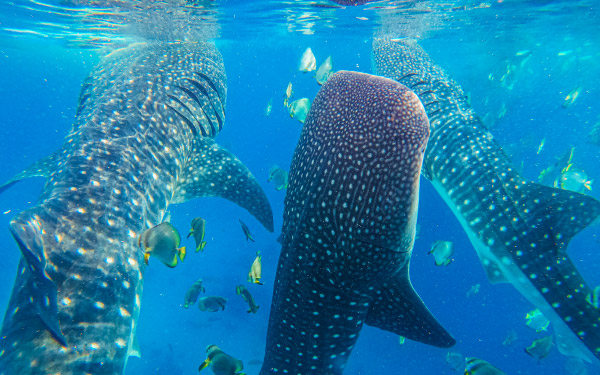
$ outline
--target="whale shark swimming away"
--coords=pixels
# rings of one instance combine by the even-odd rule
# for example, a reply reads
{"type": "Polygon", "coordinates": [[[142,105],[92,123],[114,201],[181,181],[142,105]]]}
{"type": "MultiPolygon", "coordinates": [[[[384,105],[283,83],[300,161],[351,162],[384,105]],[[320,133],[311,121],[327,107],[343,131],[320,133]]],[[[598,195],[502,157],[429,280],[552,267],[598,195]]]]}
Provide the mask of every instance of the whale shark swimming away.
{"type": "Polygon", "coordinates": [[[408,273],[416,226],[420,170],[429,132],[429,126],[423,106],[414,93],[392,80],[361,73],[343,71],[335,74],[324,84],[313,102],[292,160],[285,203],[281,253],[278,265],[268,329],[265,358],[260,374],[341,374],[364,323],[425,343],[441,347],[450,347],[456,342],[433,317],[412,287],[408,273]]]}
{"type": "Polygon", "coordinates": [[[600,202],[590,197],[569,191],[554,189],[526,181],[516,170],[502,150],[468,104],[460,86],[449,78],[414,41],[395,42],[383,39],[375,39],[373,46],[374,71],[383,76],[394,79],[412,89],[418,94],[426,109],[431,125],[431,135],[423,163],[423,173],[432,183],[454,213],[467,233],[483,265],[491,283],[510,283],[551,321],[561,353],[590,361],[600,358],[600,311],[585,301],[590,289],[566,253],[570,239],[600,216],[600,202]]]}
{"type": "Polygon", "coordinates": [[[169,205],[204,196],[218,196],[231,200],[249,211],[269,230],[273,230],[272,212],[264,192],[247,168],[233,155],[216,144],[213,139],[223,127],[226,96],[226,77],[221,56],[214,46],[205,43],[140,44],[116,51],[104,58],[83,84],[76,119],[63,147],[51,156],[33,165],[5,184],[0,191],[28,176],[45,176],[47,180],[38,205],[19,214],[10,222],[10,229],[22,253],[16,279],[0,336],[0,375],[24,374],[41,375],[122,374],[128,358],[136,352],[134,336],[141,303],[144,270],[143,253],[138,247],[137,238],[143,231],[160,223],[169,205]]]}

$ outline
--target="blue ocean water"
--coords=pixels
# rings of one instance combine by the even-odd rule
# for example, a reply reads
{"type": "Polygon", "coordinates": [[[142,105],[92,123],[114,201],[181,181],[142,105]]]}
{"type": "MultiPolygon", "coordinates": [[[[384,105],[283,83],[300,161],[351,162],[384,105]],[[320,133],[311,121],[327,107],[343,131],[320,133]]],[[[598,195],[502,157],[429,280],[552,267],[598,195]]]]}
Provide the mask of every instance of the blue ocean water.
{"type": "MultiPolygon", "coordinates": [[[[380,2],[362,7],[333,9],[311,6],[307,3],[259,2],[253,5],[231,1],[213,3],[215,17],[206,21],[218,25],[213,39],[224,58],[228,80],[226,124],[217,141],[244,162],[261,183],[273,207],[276,231],[270,234],[244,210],[221,198],[199,199],[171,207],[172,222],[182,234],[187,233],[192,217],[201,216],[207,220],[207,246],[202,254],[189,254],[185,262],[172,270],[153,260],[144,275],[144,294],[137,333],[142,357],[130,359],[124,374],[193,374],[205,357],[206,345],[215,344],[244,361],[248,375],[258,373],[263,358],[272,289],[280,247],[276,241],[282,222],[284,193],[267,183],[269,168],[276,164],[288,169],[303,124],[291,118],[283,104],[285,88],[292,81],[295,98],[314,98],[319,89],[312,73],[298,72],[298,61],[307,47],[311,47],[319,64],[332,55],[333,69],[371,72],[371,40],[382,29],[398,38],[415,37],[433,59],[461,84],[477,114],[488,117],[491,131],[526,178],[535,181],[542,170],[575,147],[573,166],[585,172],[590,180],[600,178],[600,145],[590,143],[589,131],[600,121],[600,25],[600,12],[595,1],[504,1],[488,2],[484,8],[477,2],[380,2]],[[221,295],[229,300],[224,312],[206,313],[181,307],[186,289],[198,278],[203,278],[208,295],[221,295]],[[246,314],[247,305],[235,293],[235,285],[246,282],[247,271],[259,249],[262,253],[264,286],[249,286],[260,309],[257,314],[246,314]],[[239,217],[250,226],[257,243],[247,243],[238,224],[239,217]],[[579,97],[567,109],[562,107],[566,94],[581,86],[579,97]],[[271,99],[274,107],[268,117],[263,113],[271,99]]],[[[125,27],[103,32],[103,46],[78,37],[83,30],[93,35],[95,25],[67,18],[76,11],[58,12],[37,2],[20,1],[0,5],[0,111],[4,117],[0,133],[0,181],[5,181],[31,163],[59,148],[73,121],[82,80],[105,53],[130,42],[160,38],[166,20],[158,18],[132,31],[125,27]],[[46,23],[69,26],[74,31],[52,34],[60,28],[46,23]]],[[[474,250],[458,221],[427,180],[422,178],[419,213],[419,232],[412,257],[410,274],[414,287],[433,313],[458,342],[450,351],[487,360],[508,374],[566,374],[566,358],[555,349],[539,363],[523,350],[541,335],[525,326],[525,315],[534,308],[509,284],[490,285],[474,250]],[[437,239],[455,242],[454,262],[445,267],[436,267],[428,250],[437,239]],[[510,330],[517,332],[517,338],[509,347],[501,344],[510,330]],[[481,291],[467,297],[468,290],[479,283],[481,291]]],[[[365,326],[344,373],[365,375],[386,373],[455,374],[445,360],[448,351],[409,341],[400,346],[396,335],[365,326]]],[[[0,194],[0,241],[3,245],[0,279],[0,311],[6,311],[20,254],[7,228],[12,216],[34,205],[44,180],[31,178],[0,194]]],[[[595,225],[572,239],[568,252],[591,287],[600,285],[600,228],[595,225]]],[[[101,8],[135,12],[119,3],[106,1],[101,8]]],[[[584,192],[600,200],[600,187],[584,192]]],[[[179,39],[178,33],[168,29],[163,37],[179,39]]],[[[600,368],[588,365],[587,374],[600,374],[600,368]]],[[[121,14],[117,24],[126,26],[129,19],[121,14]]],[[[84,5],[75,3],[67,9],[80,9],[84,5]]],[[[184,242],[191,250],[192,240],[184,242]]],[[[49,4],[65,6],[63,1],[49,4]]]]}

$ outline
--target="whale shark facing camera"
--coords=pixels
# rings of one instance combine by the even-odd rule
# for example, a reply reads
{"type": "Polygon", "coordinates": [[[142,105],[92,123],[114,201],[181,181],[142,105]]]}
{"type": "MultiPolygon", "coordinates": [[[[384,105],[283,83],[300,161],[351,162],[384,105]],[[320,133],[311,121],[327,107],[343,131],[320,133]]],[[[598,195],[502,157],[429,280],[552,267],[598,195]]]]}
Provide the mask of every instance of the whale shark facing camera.
{"type": "Polygon", "coordinates": [[[36,163],[0,187],[0,192],[24,177],[41,176],[48,178],[38,205],[19,214],[10,222],[10,229],[22,253],[13,290],[0,335],[0,375],[45,375],[122,374],[129,356],[136,354],[135,331],[141,303],[144,269],[144,254],[137,246],[139,234],[162,222],[168,206],[198,197],[217,196],[228,199],[249,211],[269,230],[273,230],[272,212],[264,192],[245,165],[213,141],[223,126],[227,88],[224,66],[219,51],[209,43],[151,43],[135,45],[113,52],[102,60],[83,84],[75,122],[62,148],[47,158],[36,163]]]}
{"type": "Polygon", "coordinates": [[[416,226],[420,171],[429,134],[429,123],[423,106],[416,95],[404,86],[392,80],[362,73],[342,71],[332,76],[323,86],[316,97],[307,118],[293,158],[285,204],[281,254],[279,260],[268,329],[265,359],[260,374],[341,374],[364,324],[390,331],[413,340],[440,347],[450,347],[456,342],[430,313],[412,287],[408,273],[416,226]]]}

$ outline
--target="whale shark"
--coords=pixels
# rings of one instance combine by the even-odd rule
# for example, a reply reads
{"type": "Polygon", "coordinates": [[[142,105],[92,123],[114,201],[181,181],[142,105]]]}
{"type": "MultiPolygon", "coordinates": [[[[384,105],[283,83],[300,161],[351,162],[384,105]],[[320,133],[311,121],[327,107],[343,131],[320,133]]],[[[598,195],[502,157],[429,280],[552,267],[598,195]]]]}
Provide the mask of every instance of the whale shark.
{"type": "Polygon", "coordinates": [[[114,51],[102,59],[82,85],[76,117],[64,144],[57,152],[27,168],[2,186],[1,192],[25,177],[46,176],[46,182],[37,205],[19,214],[10,221],[10,229],[22,255],[0,335],[0,375],[24,374],[41,375],[122,374],[129,356],[138,354],[135,340],[136,322],[140,311],[145,265],[136,241],[142,232],[162,222],[168,206],[198,197],[216,196],[228,199],[246,209],[269,230],[273,230],[272,211],[263,190],[245,165],[231,153],[213,141],[224,125],[227,88],[225,70],[221,55],[211,43],[142,43],[114,51]]]}
{"type": "Polygon", "coordinates": [[[524,180],[500,146],[470,106],[460,86],[447,75],[416,42],[411,40],[395,41],[378,38],[373,41],[373,66],[376,73],[395,80],[414,90],[424,104],[431,126],[431,134],[424,160],[422,173],[430,181],[461,223],[478,255],[491,283],[510,283],[548,318],[552,324],[560,353],[595,363],[600,356],[600,311],[586,301],[586,297],[591,291],[567,254],[567,246],[572,237],[589,225],[597,223],[600,212],[600,202],[583,194],[543,186],[524,180]]]}
{"type": "Polygon", "coordinates": [[[417,96],[401,84],[389,79],[361,73],[342,71],[333,75],[322,87],[313,102],[294,153],[289,176],[289,184],[284,203],[284,220],[281,240],[282,248],[278,263],[268,327],[265,356],[260,374],[341,374],[364,324],[392,332],[413,340],[440,347],[450,347],[456,342],[432,315],[411,285],[408,270],[415,236],[421,163],[429,134],[429,124],[423,107],[417,96]]]}

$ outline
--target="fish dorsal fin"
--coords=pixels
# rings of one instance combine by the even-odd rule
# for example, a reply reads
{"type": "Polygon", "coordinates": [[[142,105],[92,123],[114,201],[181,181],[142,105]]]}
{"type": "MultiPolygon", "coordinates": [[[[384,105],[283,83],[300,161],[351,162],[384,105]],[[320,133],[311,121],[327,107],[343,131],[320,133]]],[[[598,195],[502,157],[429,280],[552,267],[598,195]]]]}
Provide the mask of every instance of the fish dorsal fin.
{"type": "Polygon", "coordinates": [[[273,232],[273,217],[271,207],[264,192],[255,178],[244,164],[230,152],[221,147],[210,138],[200,138],[195,143],[194,150],[187,164],[184,169],[185,173],[180,177],[175,192],[173,203],[181,203],[194,198],[212,196],[218,196],[229,200],[244,208],[261,222],[268,231],[273,232]]]}
{"type": "Polygon", "coordinates": [[[521,197],[515,197],[516,201],[530,214],[529,220],[535,228],[546,233],[550,232],[556,241],[560,250],[564,250],[572,237],[596,220],[600,215],[600,201],[586,195],[566,190],[556,189],[533,183],[527,183],[523,188],[521,197]]]}
{"type": "Polygon", "coordinates": [[[32,216],[22,216],[28,214],[22,214],[18,218],[13,220],[10,225],[11,232],[20,249],[30,275],[26,284],[29,291],[29,298],[35,309],[38,315],[55,340],[65,347],[67,346],[66,339],[61,331],[58,317],[57,294],[57,287],[53,280],[51,280],[45,270],[47,261],[44,252],[42,238],[38,235],[41,231],[41,224],[32,216]]]}
{"type": "Polygon", "coordinates": [[[62,148],[50,155],[35,162],[22,171],[17,174],[0,186],[0,193],[2,193],[20,180],[32,177],[43,177],[48,178],[57,168],[64,154],[64,149],[62,148]]]}
{"type": "Polygon", "coordinates": [[[134,357],[141,358],[141,351],[139,345],[138,338],[137,340],[137,335],[134,335],[133,338],[132,343],[129,349],[128,355],[131,357],[134,357]]]}
{"type": "Polygon", "coordinates": [[[457,341],[447,332],[429,311],[412,286],[407,273],[399,275],[376,287],[376,292],[372,294],[372,300],[365,320],[366,324],[375,327],[403,336],[408,339],[435,346],[445,348],[453,346],[457,341]]]}

